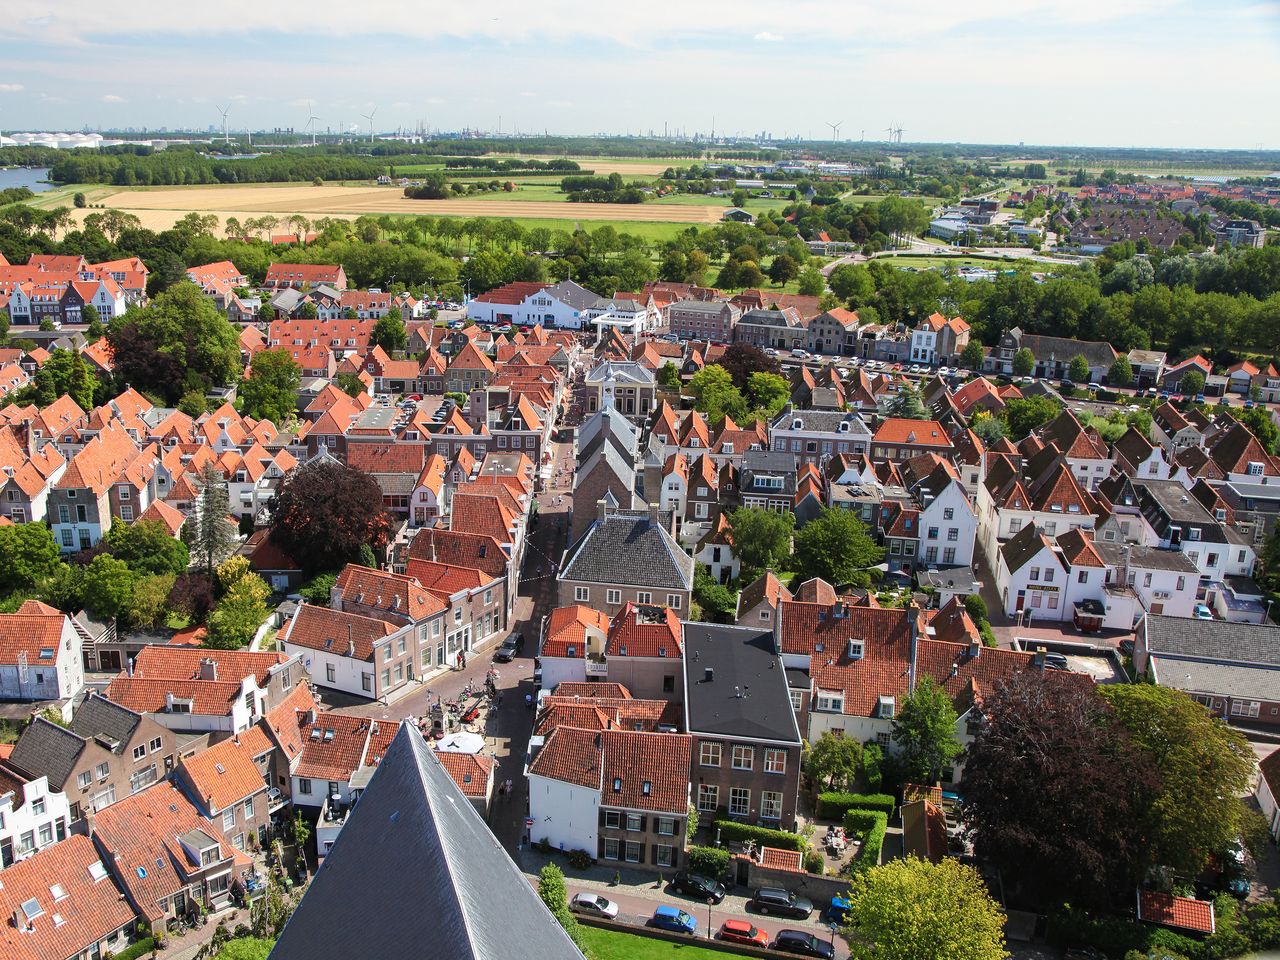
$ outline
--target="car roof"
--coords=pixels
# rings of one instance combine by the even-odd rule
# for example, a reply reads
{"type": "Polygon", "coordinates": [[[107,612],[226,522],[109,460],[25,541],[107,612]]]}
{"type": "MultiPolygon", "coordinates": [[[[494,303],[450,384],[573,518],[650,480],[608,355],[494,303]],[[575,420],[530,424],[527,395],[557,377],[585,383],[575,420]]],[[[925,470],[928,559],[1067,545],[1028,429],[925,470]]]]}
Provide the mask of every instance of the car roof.
{"type": "Polygon", "coordinates": [[[729,919],[724,921],[723,927],[730,929],[748,931],[754,927],[749,921],[736,919],[729,919]]]}
{"type": "Polygon", "coordinates": [[[655,915],[672,916],[677,916],[684,911],[676,907],[667,905],[663,905],[655,908],[655,915]]]}
{"type": "Polygon", "coordinates": [[[796,939],[808,942],[814,935],[809,932],[795,929],[785,929],[779,931],[774,940],[796,939]]]}

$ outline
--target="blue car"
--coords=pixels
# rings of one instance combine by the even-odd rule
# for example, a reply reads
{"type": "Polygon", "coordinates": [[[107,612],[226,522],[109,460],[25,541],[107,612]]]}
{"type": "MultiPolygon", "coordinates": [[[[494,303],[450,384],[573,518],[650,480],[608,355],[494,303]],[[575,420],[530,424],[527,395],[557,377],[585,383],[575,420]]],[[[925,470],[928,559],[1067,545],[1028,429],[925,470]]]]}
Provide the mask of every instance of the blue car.
{"type": "Polygon", "coordinates": [[[670,906],[660,906],[655,911],[651,921],[653,926],[679,933],[694,934],[697,926],[696,918],[681,909],[670,906]]]}

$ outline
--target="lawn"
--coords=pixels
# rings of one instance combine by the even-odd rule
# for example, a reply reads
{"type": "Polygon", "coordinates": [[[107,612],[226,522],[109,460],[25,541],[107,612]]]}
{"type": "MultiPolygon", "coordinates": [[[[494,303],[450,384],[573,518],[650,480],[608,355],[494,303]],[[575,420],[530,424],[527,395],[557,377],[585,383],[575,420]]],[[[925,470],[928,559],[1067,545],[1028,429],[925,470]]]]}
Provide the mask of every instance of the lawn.
{"type": "MultiPolygon", "coordinates": [[[[691,937],[689,943],[680,943],[583,925],[579,927],[586,944],[595,960],[683,960],[725,960],[728,953],[695,945],[697,940],[691,937]]],[[[699,929],[698,934],[705,938],[705,929],[699,929]]]]}

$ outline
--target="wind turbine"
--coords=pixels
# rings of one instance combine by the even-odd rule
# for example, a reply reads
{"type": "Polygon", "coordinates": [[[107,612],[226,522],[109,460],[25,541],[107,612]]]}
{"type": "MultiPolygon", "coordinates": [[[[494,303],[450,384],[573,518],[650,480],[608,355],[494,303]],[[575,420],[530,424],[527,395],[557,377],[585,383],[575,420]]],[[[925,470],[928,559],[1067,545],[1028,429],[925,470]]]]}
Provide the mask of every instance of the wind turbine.
{"type": "Polygon", "coordinates": [[[215,105],[222,117],[223,137],[224,142],[229,142],[227,126],[227,116],[229,112],[231,104],[230,104],[225,108],[215,105]]]}
{"type": "Polygon", "coordinates": [[[894,127],[891,125],[887,130],[887,142],[892,143],[894,139],[894,127]]]}
{"type": "Polygon", "coordinates": [[[321,119],[312,113],[312,105],[311,101],[308,101],[308,111],[309,115],[308,126],[311,130],[312,140],[312,146],[316,146],[316,140],[315,121],[321,119]]]}
{"type": "Polygon", "coordinates": [[[843,123],[843,121],[834,123],[827,122],[827,125],[831,128],[833,136],[833,141],[838,140],[838,136],[839,130],[843,123]]]}
{"type": "Polygon", "coordinates": [[[373,143],[373,118],[376,113],[377,106],[375,106],[368,115],[362,114],[360,115],[369,121],[369,125],[370,133],[369,142],[373,143]]]}

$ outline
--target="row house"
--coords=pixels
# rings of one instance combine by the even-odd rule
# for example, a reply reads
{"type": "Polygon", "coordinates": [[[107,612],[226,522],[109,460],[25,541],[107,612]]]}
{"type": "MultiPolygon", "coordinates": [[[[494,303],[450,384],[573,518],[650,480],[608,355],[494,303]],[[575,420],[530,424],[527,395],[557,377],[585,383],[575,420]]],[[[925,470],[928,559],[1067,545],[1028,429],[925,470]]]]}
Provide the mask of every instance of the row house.
{"type": "Polygon", "coordinates": [[[960,317],[947,318],[936,312],[921,321],[911,332],[910,361],[934,365],[948,365],[958,363],[960,355],[968,344],[970,337],[970,325],[960,317]]]}
{"type": "Polygon", "coordinates": [[[271,290],[291,289],[305,291],[321,285],[327,285],[339,290],[345,290],[347,286],[347,279],[344,268],[339,264],[292,264],[276,262],[269,265],[262,287],[271,290]]]}
{"type": "Polygon", "coordinates": [[[539,653],[544,668],[544,687],[566,683],[619,684],[641,698],[678,702],[684,699],[682,670],[683,640],[679,615],[674,609],[649,603],[639,604],[628,601],[610,618],[584,603],[564,604],[557,609],[556,618],[545,626],[539,653]]]}
{"type": "Polygon", "coordinates": [[[598,364],[586,375],[584,383],[586,391],[586,412],[590,414],[607,407],[612,407],[627,416],[640,420],[646,419],[656,407],[658,387],[653,371],[636,362],[607,360],[598,364]]]}
{"type": "Polygon", "coordinates": [[[1167,456],[1172,457],[1184,449],[1203,446],[1210,422],[1200,411],[1193,408],[1186,411],[1181,411],[1171,403],[1165,401],[1152,410],[1151,440],[1163,448],[1167,456]]]}
{"type": "Polygon", "coordinates": [[[701,339],[727,343],[734,342],[735,327],[742,316],[742,309],[728,301],[689,299],[672,303],[667,308],[668,333],[680,339],[701,339]]]}
{"type": "Polygon", "coordinates": [[[798,484],[796,455],[788,451],[774,450],[752,450],[745,455],[739,473],[738,493],[743,507],[754,509],[765,509],[780,513],[791,512],[798,484]]]}
{"type": "Polygon", "coordinates": [[[1144,537],[1139,541],[1145,545],[1182,551],[1199,572],[1202,586],[1220,582],[1226,577],[1239,576],[1252,577],[1257,556],[1253,543],[1240,535],[1234,528],[1219,521],[1177,481],[1146,481],[1134,484],[1138,509],[1145,524],[1144,537]]]}
{"type": "Polygon", "coordinates": [[[260,725],[254,726],[180,761],[174,776],[175,783],[185,792],[200,814],[218,826],[223,834],[238,851],[256,851],[266,843],[271,821],[272,798],[269,794],[272,756],[275,746],[260,725]]]}
{"type": "MultiPolygon", "coordinates": [[[[87,549],[95,545],[109,530],[113,519],[112,502],[114,496],[117,508],[124,506],[141,478],[136,474],[130,478],[124,478],[125,470],[142,457],[155,458],[155,447],[140,450],[123,426],[112,419],[74,455],[49,493],[48,514],[54,534],[65,553],[87,549]],[[113,489],[121,479],[129,479],[118,489],[113,489]]],[[[145,503],[137,507],[139,514],[146,507],[145,503]]]]}
{"type": "Polygon", "coordinates": [[[1161,390],[1170,393],[1178,393],[1183,392],[1184,388],[1183,382],[1187,375],[1194,372],[1199,374],[1205,383],[1212,374],[1212,362],[1199,355],[1195,355],[1176,363],[1167,365],[1160,379],[1161,390]]]}
{"type": "Polygon", "coordinates": [[[331,609],[384,621],[396,629],[390,639],[377,641],[379,664],[378,685],[374,689],[381,696],[410,680],[420,678],[440,663],[439,652],[443,650],[446,657],[453,657],[461,650],[469,650],[469,624],[455,623],[455,616],[445,603],[411,576],[390,573],[349,564],[341,572],[331,591],[331,609]]]}
{"type": "Polygon", "coordinates": [[[735,325],[733,342],[754,346],[760,349],[773,349],[785,353],[795,349],[804,349],[809,343],[809,332],[798,310],[792,307],[777,309],[751,309],[743,313],[735,325]]]}
{"type": "Polygon", "coordinates": [[[888,417],[881,422],[872,436],[869,449],[874,462],[886,461],[899,462],[921,453],[933,453],[946,457],[950,455],[954,447],[952,440],[940,423],[932,420],[918,420],[888,417]]]}
{"type": "Polygon", "coordinates": [[[606,328],[624,330],[637,337],[657,330],[661,321],[661,313],[651,305],[621,294],[611,298],[599,297],[582,311],[580,328],[600,330],[606,328]]]}
{"type": "Polygon", "coordinates": [[[709,454],[705,453],[691,460],[685,453],[674,453],[666,460],[661,473],[658,499],[661,510],[674,514],[678,536],[683,531],[691,531],[694,538],[716,526],[722,515],[722,495],[731,491],[735,485],[736,472],[730,464],[719,468],[709,454]]]}
{"type": "Polygon", "coordinates": [[[9,313],[12,326],[39,326],[42,321],[48,320],[56,326],[82,323],[83,307],[93,305],[104,323],[125,313],[130,305],[124,288],[108,276],[97,278],[79,278],[71,273],[11,282],[0,281],[0,295],[4,298],[3,307],[9,313]]]}
{"type": "Polygon", "coordinates": [[[831,457],[845,454],[857,455],[869,452],[873,444],[873,434],[859,414],[825,410],[799,410],[787,405],[769,426],[770,448],[775,451],[786,451],[794,455],[798,462],[822,466],[831,457]]]}
{"type": "Polygon", "coordinates": [[[468,341],[455,356],[451,358],[445,373],[444,384],[445,392],[455,392],[469,395],[473,390],[480,389],[488,385],[496,374],[497,368],[493,360],[476,346],[475,342],[468,341]]]}
{"type": "Polygon", "coordinates": [[[269,324],[267,330],[267,344],[270,348],[311,349],[326,347],[339,359],[351,354],[363,354],[368,351],[375,321],[371,319],[297,319],[279,316],[269,324]]]}
{"type": "Polygon", "coordinates": [[[105,690],[106,698],[136,713],[144,714],[171,730],[181,732],[215,732],[231,734],[244,731],[285,698],[306,675],[301,658],[275,652],[242,650],[230,651],[207,648],[145,646],[105,690]]]}
{"type": "Polygon", "coordinates": [[[1014,355],[1021,349],[1029,349],[1035,360],[1033,372],[1036,377],[1055,379],[1065,379],[1072,360],[1078,355],[1084,356],[1089,366],[1089,382],[1102,382],[1118,355],[1109,343],[1097,341],[1083,341],[1059,337],[1029,334],[1015,326],[1002,336],[997,345],[984,360],[983,371],[1012,376],[1014,355]]]}
{"type": "Polygon", "coordinates": [[[475,591],[493,591],[494,596],[484,601],[491,620],[491,631],[499,631],[511,622],[518,593],[519,567],[511,562],[505,545],[492,535],[433,527],[418,531],[409,545],[405,561],[406,572],[410,571],[410,565],[427,563],[452,569],[474,576],[477,584],[475,591]]]}
{"type": "Polygon", "coordinates": [[[1035,526],[1052,538],[1074,528],[1094,529],[1099,508],[1098,499],[1082,486],[1065,458],[1053,448],[1048,447],[1024,463],[1020,457],[993,454],[988,460],[987,474],[978,490],[975,506],[982,548],[990,564],[995,567],[1000,544],[1014,537],[1025,527],[1035,526]]]}
{"type": "Polygon", "coordinates": [[[856,312],[841,308],[834,308],[820,314],[809,321],[807,346],[810,353],[838,356],[852,356],[856,354],[859,339],[858,332],[861,321],[856,312]]]}
{"type": "Polygon", "coordinates": [[[396,625],[380,619],[303,603],[278,635],[279,649],[287,655],[299,657],[314,685],[370,699],[383,699],[393,689],[417,675],[418,662],[408,649],[408,642],[415,632],[410,625],[396,625]],[[382,683],[382,670],[386,670],[386,684],[382,683]],[[396,652],[402,643],[405,651],[396,652]]]}
{"type": "MultiPolygon", "coordinates": [[[[66,460],[54,444],[47,443],[30,453],[24,440],[13,426],[0,426],[0,513],[15,524],[45,521],[50,490],[62,476],[66,468],[66,460]]],[[[40,442],[35,436],[41,429],[31,424],[25,430],[30,443],[40,442]]]]}
{"type": "Polygon", "coordinates": [[[1041,427],[1019,445],[1019,449],[1028,459],[1038,453],[1042,445],[1052,447],[1063,456],[1083,488],[1092,491],[1110,474],[1113,466],[1113,457],[1097,430],[1091,427],[1084,427],[1070,410],[1063,410],[1055,419],[1041,427]]]}
{"type": "Polygon", "coordinates": [[[950,462],[934,454],[926,454],[912,458],[899,466],[899,476],[918,515],[918,556],[925,567],[970,567],[974,562],[974,551],[978,526],[977,519],[958,472],[950,462]]]}
{"type": "MultiPolygon", "coordinates": [[[[150,718],[94,693],[87,697],[75,711],[66,728],[39,716],[23,731],[6,763],[29,780],[44,779],[50,792],[65,798],[69,828],[87,817],[170,776],[177,757],[177,743],[174,733],[150,718]]],[[[59,827],[56,823],[50,829],[58,840],[59,827]]],[[[36,837],[42,838],[46,832],[41,828],[36,837]]]]}
{"type": "MultiPolygon", "coordinates": [[[[47,776],[30,776],[0,761],[0,872],[66,839],[69,834],[72,820],[68,799],[64,792],[50,789],[47,776]]],[[[3,880],[7,882],[11,874],[5,874],[3,880]]]]}
{"type": "Polygon", "coordinates": [[[415,359],[393,359],[379,346],[375,346],[364,359],[363,370],[373,378],[374,392],[380,394],[402,395],[408,393],[422,393],[421,364],[415,359]]]}

